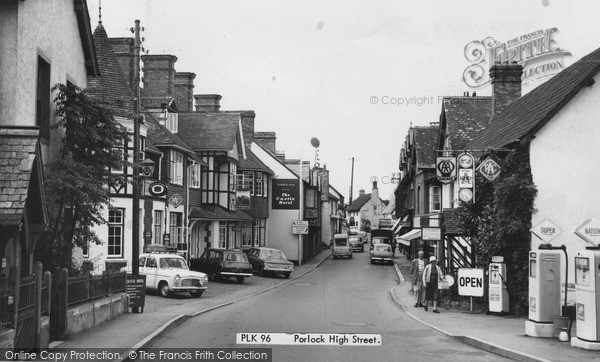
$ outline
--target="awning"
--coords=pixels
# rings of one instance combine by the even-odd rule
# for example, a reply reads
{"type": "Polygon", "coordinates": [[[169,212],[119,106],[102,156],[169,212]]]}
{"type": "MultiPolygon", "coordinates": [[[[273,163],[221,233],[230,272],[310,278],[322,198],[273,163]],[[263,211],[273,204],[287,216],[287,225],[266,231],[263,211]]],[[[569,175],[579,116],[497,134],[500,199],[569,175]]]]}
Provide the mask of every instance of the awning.
{"type": "Polygon", "coordinates": [[[402,235],[398,238],[398,241],[403,244],[406,245],[410,246],[410,241],[416,238],[422,237],[421,236],[421,229],[414,229],[402,235]]]}

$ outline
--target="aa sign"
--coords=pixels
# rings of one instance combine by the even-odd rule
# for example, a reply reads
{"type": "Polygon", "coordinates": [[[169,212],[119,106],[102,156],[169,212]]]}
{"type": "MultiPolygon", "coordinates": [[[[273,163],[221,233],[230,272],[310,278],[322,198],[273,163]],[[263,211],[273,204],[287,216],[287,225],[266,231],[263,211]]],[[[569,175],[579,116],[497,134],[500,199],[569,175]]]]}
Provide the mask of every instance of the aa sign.
{"type": "Polygon", "coordinates": [[[442,156],[441,157],[437,157],[436,162],[436,174],[439,181],[443,183],[448,183],[453,182],[456,178],[456,157],[442,156]]]}

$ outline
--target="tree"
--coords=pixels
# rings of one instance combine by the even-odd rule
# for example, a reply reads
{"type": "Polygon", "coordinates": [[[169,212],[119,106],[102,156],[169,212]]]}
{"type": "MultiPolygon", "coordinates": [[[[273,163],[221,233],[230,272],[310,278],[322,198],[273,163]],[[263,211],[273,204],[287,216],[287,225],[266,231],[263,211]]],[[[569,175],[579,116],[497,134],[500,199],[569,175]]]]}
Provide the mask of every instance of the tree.
{"type": "Polygon", "coordinates": [[[100,99],[93,98],[85,91],[73,85],[56,84],[52,90],[57,92],[54,102],[56,106],[56,115],[59,119],[55,127],[64,129],[59,159],[49,164],[45,173],[45,183],[51,218],[42,256],[46,269],[53,270],[64,267],[73,270],[71,257],[73,248],[86,246],[92,243],[101,244],[101,240],[93,231],[93,226],[107,223],[102,214],[104,207],[110,203],[109,183],[118,182],[126,182],[121,178],[110,173],[111,168],[122,167],[124,162],[122,154],[115,146],[128,138],[127,130],[113,119],[112,113],[100,99]]]}
{"type": "Polygon", "coordinates": [[[512,304],[526,306],[528,299],[528,252],[531,246],[530,242],[531,216],[535,212],[534,201],[537,191],[533,181],[530,168],[528,147],[524,146],[511,151],[501,163],[502,172],[493,183],[486,180],[478,175],[476,182],[476,203],[461,206],[459,210],[462,230],[465,235],[470,236],[477,267],[487,268],[493,256],[503,256],[507,266],[508,280],[507,285],[512,304]]]}

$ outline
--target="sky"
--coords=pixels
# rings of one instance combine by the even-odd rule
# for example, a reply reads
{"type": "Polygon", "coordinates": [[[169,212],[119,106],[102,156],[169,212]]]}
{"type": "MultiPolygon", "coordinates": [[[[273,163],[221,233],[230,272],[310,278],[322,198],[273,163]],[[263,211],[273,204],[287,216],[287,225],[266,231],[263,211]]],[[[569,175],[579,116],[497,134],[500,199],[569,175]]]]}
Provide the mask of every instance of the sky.
{"type": "Polygon", "coordinates": [[[490,84],[474,89],[463,81],[463,72],[471,63],[465,57],[465,47],[471,42],[491,37],[501,43],[541,29],[558,28],[554,35],[555,45],[571,53],[564,61],[568,66],[600,46],[599,2],[595,0],[467,0],[366,0],[362,1],[300,0],[227,1],[221,0],[126,0],[87,0],[93,28],[97,26],[100,3],[103,24],[109,37],[133,37],[131,30],[137,18],[141,23],[144,49],[150,54],[169,54],[177,56],[176,71],[196,73],[194,94],[221,94],[221,110],[255,110],[255,131],[271,131],[277,134],[277,149],[285,152],[286,157],[315,161],[315,149],[311,144],[312,137],[319,139],[318,162],[330,171],[330,184],[348,200],[351,181],[352,161],[354,157],[353,199],[357,197],[359,188],[371,192],[372,180],[378,180],[379,195],[384,199],[391,199],[396,184],[390,181],[392,174],[398,172],[399,154],[410,126],[427,126],[439,120],[442,96],[457,96],[476,90],[478,95],[491,95],[490,84]]]}

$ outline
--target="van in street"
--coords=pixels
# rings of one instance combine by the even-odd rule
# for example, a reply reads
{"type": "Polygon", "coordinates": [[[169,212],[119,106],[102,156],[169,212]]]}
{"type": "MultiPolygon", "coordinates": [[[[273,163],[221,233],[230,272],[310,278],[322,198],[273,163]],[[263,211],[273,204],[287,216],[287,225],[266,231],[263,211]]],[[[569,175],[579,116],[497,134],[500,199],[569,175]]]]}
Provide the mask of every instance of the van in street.
{"type": "Polygon", "coordinates": [[[352,258],[352,251],[348,236],[348,234],[334,234],[333,253],[333,258],[346,257],[352,258]]]}

